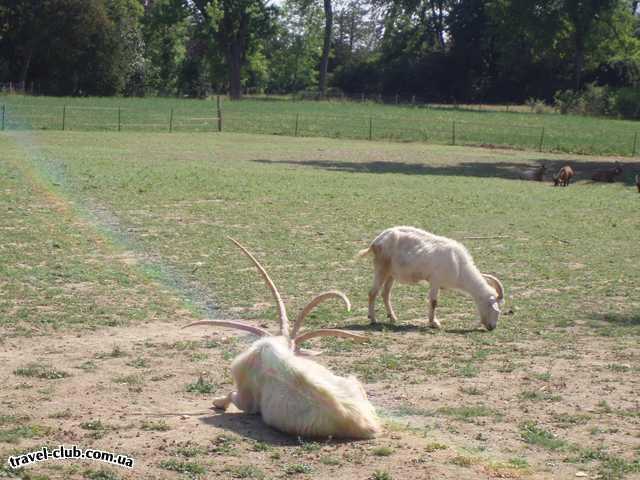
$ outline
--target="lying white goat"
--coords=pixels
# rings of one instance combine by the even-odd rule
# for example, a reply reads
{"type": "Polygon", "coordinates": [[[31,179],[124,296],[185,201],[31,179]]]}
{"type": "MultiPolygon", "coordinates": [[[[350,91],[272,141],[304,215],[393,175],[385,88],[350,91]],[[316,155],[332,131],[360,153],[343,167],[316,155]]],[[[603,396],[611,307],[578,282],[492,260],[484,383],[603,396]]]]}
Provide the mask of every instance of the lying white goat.
{"type": "Polygon", "coordinates": [[[379,421],[374,408],[368,400],[364,389],[355,377],[344,378],[335,375],[323,366],[311,360],[296,355],[301,353],[299,345],[309,339],[322,336],[334,336],[365,340],[363,336],[340,330],[328,329],[315,330],[298,335],[303,320],[314,307],[326,299],[334,297],[342,299],[350,310],[349,299],[342,292],[331,291],[318,295],[301,311],[290,335],[287,314],[279,292],[263,267],[242,245],[231,239],[255,264],[275,297],[279,309],[280,329],[278,336],[273,336],[266,330],[239,321],[211,320],[199,321],[186,326],[203,325],[213,325],[231,327],[250,332],[264,338],[258,340],[233,360],[231,369],[237,390],[214,400],[215,407],[226,410],[231,403],[247,413],[260,413],[265,423],[283,432],[293,435],[307,437],[371,438],[380,431],[379,421]]]}
{"type": "Polygon", "coordinates": [[[439,328],[441,323],[435,317],[438,292],[441,288],[457,289],[469,293],[475,300],[482,324],[490,331],[496,327],[500,314],[499,304],[503,301],[504,296],[502,284],[496,277],[481,273],[475,265],[471,256],[463,245],[449,238],[438,236],[414,227],[398,226],[386,230],[376,237],[368,248],[360,251],[357,256],[364,256],[370,253],[374,254],[374,280],[369,295],[369,319],[375,324],[374,303],[380,289],[383,288],[383,298],[389,318],[393,321],[397,320],[390,301],[390,295],[394,280],[404,283],[417,283],[421,281],[429,281],[431,288],[429,294],[429,322],[432,327],[439,328]]]}

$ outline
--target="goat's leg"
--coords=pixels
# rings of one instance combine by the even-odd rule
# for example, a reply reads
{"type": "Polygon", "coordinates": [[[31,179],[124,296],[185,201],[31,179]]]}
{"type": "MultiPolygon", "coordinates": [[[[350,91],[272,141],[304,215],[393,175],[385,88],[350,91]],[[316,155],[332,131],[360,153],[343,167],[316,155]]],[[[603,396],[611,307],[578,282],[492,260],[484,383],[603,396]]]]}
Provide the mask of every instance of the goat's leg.
{"type": "Polygon", "coordinates": [[[368,317],[372,323],[376,323],[375,314],[375,301],[378,294],[386,278],[379,269],[375,269],[374,274],[373,285],[369,293],[368,298],[369,303],[368,307],[368,317]]]}
{"type": "Polygon", "coordinates": [[[235,401],[238,392],[232,391],[227,396],[218,397],[213,400],[213,404],[215,408],[225,410],[228,408],[231,403],[235,404],[234,399],[235,401]]]}
{"type": "Polygon", "coordinates": [[[439,289],[440,288],[436,286],[432,286],[429,293],[429,325],[433,328],[440,328],[441,326],[440,322],[436,319],[435,312],[437,305],[437,300],[439,289]]]}
{"type": "Polygon", "coordinates": [[[397,317],[395,313],[391,304],[390,297],[391,290],[394,282],[394,277],[389,276],[385,282],[383,286],[383,290],[382,294],[388,318],[393,322],[397,322],[397,317]]]}

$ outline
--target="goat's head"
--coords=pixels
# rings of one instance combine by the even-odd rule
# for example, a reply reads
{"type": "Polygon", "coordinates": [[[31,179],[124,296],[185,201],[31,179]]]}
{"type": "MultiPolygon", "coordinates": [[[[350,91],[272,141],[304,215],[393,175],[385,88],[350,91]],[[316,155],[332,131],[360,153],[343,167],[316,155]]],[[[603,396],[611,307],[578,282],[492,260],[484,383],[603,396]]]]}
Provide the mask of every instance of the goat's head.
{"type": "Polygon", "coordinates": [[[501,313],[500,306],[504,301],[504,289],[500,281],[494,276],[487,274],[482,274],[486,281],[495,292],[495,294],[491,293],[489,296],[479,300],[477,303],[482,325],[483,324],[487,330],[494,330],[496,327],[501,313]]]}
{"type": "MultiPolygon", "coordinates": [[[[316,296],[301,310],[291,330],[290,329],[289,321],[284,303],[274,283],[264,268],[248,250],[233,238],[227,237],[249,257],[256,267],[274,296],[278,307],[280,324],[277,336],[282,338],[290,349],[299,355],[316,355],[321,353],[302,349],[301,344],[306,341],[316,337],[332,336],[346,338],[358,341],[366,341],[365,336],[338,329],[320,329],[299,333],[306,316],[318,305],[329,298],[337,298],[343,300],[349,312],[351,306],[350,302],[344,293],[337,291],[326,291],[316,296]]],[[[238,329],[251,333],[259,337],[274,337],[268,330],[241,321],[233,320],[202,320],[187,325],[183,328],[199,325],[207,325],[220,326],[238,329]]]]}

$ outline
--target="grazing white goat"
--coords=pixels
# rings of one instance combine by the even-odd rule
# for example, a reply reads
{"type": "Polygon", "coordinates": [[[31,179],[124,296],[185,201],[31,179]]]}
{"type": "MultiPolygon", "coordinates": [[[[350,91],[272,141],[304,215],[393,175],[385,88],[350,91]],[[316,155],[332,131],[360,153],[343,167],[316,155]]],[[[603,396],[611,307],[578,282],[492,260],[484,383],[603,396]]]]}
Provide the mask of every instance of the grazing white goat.
{"type": "Polygon", "coordinates": [[[397,226],[384,231],[375,238],[368,248],[360,251],[357,256],[364,256],[370,253],[374,254],[374,274],[373,285],[369,293],[369,319],[375,324],[375,315],[374,306],[379,290],[383,287],[383,298],[388,316],[393,321],[397,320],[390,301],[391,289],[395,280],[411,284],[427,280],[431,287],[429,294],[429,322],[431,327],[440,328],[440,323],[435,316],[439,289],[446,288],[462,290],[470,294],[475,300],[482,324],[490,331],[496,327],[500,314],[499,304],[504,300],[504,291],[501,283],[496,277],[481,273],[475,265],[471,256],[463,245],[449,238],[438,236],[417,228],[405,226],[397,226]]]}
{"type": "Polygon", "coordinates": [[[335,336],[364,341],[366,337],[341,330],[323,329],[298,334],[304,318],[313,308],[326,299],[335,297],[343,300],[350,310],[349,300],[343,293],[335,291],[324,292],[313,299],[300,313],[290,334],[286,310],[278,291],[268,274],[252,254],[236,241],[231,239],[255,264],[275,297],[279,309],[280,333],[273,337],[268,331],[243,322],[222,320],[203,320],[186,326],[213,325],[231,327],[250,332],[262,337],[234,359],[231,367],[236,389],[227,395],[214,400],[215,407],[226,410],[231,403],[247,413],[260,413],[265,423],[285,433],[302,437],[373,438],[380,430],[379,419],[362,386],[355,377],[344,378],[335,375],[325,367],[311,360],[296,355],[306,353],[298,348],[300,344],[314,337],[335,336]]]}

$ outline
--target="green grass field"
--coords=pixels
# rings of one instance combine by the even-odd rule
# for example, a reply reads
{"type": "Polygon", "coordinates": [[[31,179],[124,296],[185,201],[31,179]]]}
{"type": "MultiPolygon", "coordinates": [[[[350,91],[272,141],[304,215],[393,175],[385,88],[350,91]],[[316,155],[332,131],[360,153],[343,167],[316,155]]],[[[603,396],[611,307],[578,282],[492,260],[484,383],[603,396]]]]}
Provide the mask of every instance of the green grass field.
{"type": "Polygon", "coordinates": [[[305,474],[310,478],[533,478],[573,478],[578,471],[605,479],[637,478],[640,468],[637,391],[640,381],[640,272],[637,267],[640,196],[631,182],[639,163],[624,162],[625,177],[613,184],[591,184],[589,174],[609,160],[534,152],[406,143],[221,133],[88,132],[72,131],[5,131],[0,137],[0,373],[8,386],[0,394],[0,456],[42,445],[74,442],[133,455],[141,465],[133,474],[98,470],[96,464],[41,464],[35,471],[43,478],[169,478],[178,471],[190,478],[279,478],[305,474]],[[270,294],[250,262],[225,237],[234,236],[256,254],[279,287],[292,318],[313,294],[331,288],[343,290],[354,304],[349,314],[336,301],[325,304],[309,317],[310,325],[343,327],[365,333],[373,339],[366,346],[325,339],[319,345],[327,354],[319,359],[339,374],[353,374],[362,380],[385,421],[385,433],[375,441],[354,443],[293,441],[264,428],[259,419],[203,412],[213,397],[231,388],[228,365],[247,341],[226,330],[179,330],[184,323],[206,317],[240,318],[272,328],[277,314],[270,294]],[[353,259],[382,229],[401,224],[415,225],[464,242],[483,271],[497,275],[505,285],[508,300],[496,331],[480,330],[471,299],[445,291],[438,301],[443,331],[426,328],[426,286],[395,286],[393,300],[400,323],[370,327],[365,316],[372,273],[370,259],[353,259]],[[578,180],[566,189],[517,179],[529,165],[545,161],[551,170],[570,160],[578,180]],[[80,402],[69,411],[66,398],[80,402]]]}
{"type": "MultiPolygon", "coordinates": [[[[69,199],[89,225],[95,225],[116,243],[122,242],[136,254],[167,259],[177,273],[215,290],[215,302],[222,308],[255,303],[266,296],[257,277],[246,283],[246,261],[225,238],[229,234],[250,245],[278,271],[289,272],[280,281],[294,304],[327,286],[343,287],[351,297],[364,296],[370,280],[368,262],[353,263],[352,256],[383,229],[391,225],[412,224],[461,240],[468,236],[506,236],[499,240],[471,241],[469,247],[485,270],[510,279],[523,279],[521,287],[511,282],[510,290],[553,291],[554,310],[535,303],[530,296],[522,299],[529,323],[573,325],[578,318],[601,327],[617,327],[616,322],[601,324],[601,316],[624,316],[634,311],[628,301],[611,308],[611,297],[632,298],[640,276],[634,264],[637,227],[637,195],[623,184],[582,186],[555,190],[546,183],[513,181],[527,164],[541,160],[541,155],[403,144],[375,145],[359,141],[301,140],[261,136],[178,134],[172,136],[111,133],[52,132],[19,134],[15,140],[3,136],[3,150],[20,170],[2,178],[24,191],[23,169],[42,175],[50,190],[69,199]],[[585,305],[598,306],[596,311],[584,317],[585,305]]],[[[46,242],[56,242],[55,235],[44,236],[41,230],[48,222],[63,235],[74,235],[71,226],[38,220],[38,206],[17,198],[9,214],[28,224],[7,234],[18,236],[10,244],[23,245],[28,239],[42,243],[35,253],[46,256],[46,242]]],[[[419,317],[424,305],[402,305],[407,297],[400,296],[398,309],[419,317]]],[[[70,236],[51,252],[60,253],[82,246],[70,236]]],[[[5,272],[7,278],[33,278],[29,269],[5,272]]],[[[583,177],[598,163],[573,164],[583,177]]],[[[74,277],[74,267],[66,265],[60,275],[74,277]]]]}
{"type": "MultiPolygon", "coordinates": [[[[573,153],[629,156],[640,154],[640,127],[638,122],[575,116],[563,116],[554,113],[532,114],[521,110],[511,111],[417,107],[334,101],[330,102],[294,101],[276,97],[272,99],[256,98],[238,102],[222,101],[223,130],[227,132],[273,134],[278,135],[420,142],[447,145],[506,146],[521,149],[565,152],[573,153]]],[[[174,132],[216,131],[219,127],[215,100],[97,98],[69,98],[6,96],[0,98],[6,108],[5,129],[29,128],[55,130],[83,130],[174,132]]]]}

